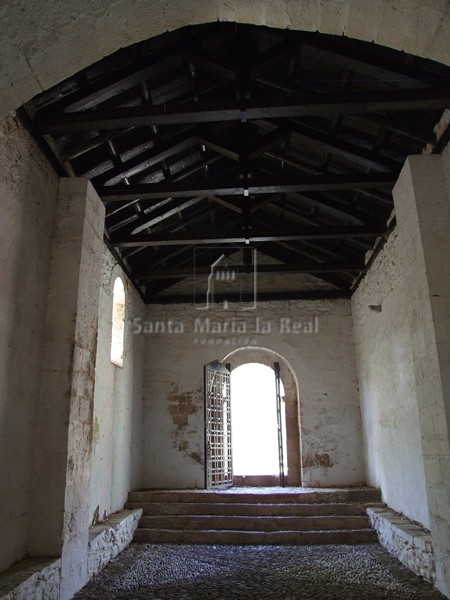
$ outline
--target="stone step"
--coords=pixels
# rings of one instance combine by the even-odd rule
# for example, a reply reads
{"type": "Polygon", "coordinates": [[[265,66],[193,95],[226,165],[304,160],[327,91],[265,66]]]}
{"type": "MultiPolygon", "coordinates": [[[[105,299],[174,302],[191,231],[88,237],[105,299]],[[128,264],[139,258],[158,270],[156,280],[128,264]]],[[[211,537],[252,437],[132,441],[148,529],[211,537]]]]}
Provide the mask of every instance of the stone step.
{"type": "Polygon", "coordinates": [[[367,488],[309,490],[304,488],[291,492],[282,491],[276,492],[253,492],[249,493],[230,491],[177,490],[157,491],[153,490],[130,492],[127,500],[131,503],[136,503],[140,505],[150,503],[168,503],[172,502],[179,503],[226,503],[275,504],[340,503],[379,503],[381,499],[379,490],[375,488],[367,488]]]}
{"type": "Polygon", "coordinates": [[[136,542],[163,543],[244,544],[332,544],[347,543],[351,544],[375,542],[378,538],[370,526],[365,511],[368,506],[383,507],[379,491],[373,488],[315,489],[296,488],[286,489],[244,489],[215,491],[203,490],[152,490],[130,493],[127,508],[144,508],[144,513],[134,537],[136,542]]]}
{"type": "Polygon", "coordinates": [[[139,528],[147,529],[178,530],[221,530],[271,532],[292,531],[296,530],[307,531],[342,530],[347,529],[351,530],[367,528],[371,526],[367,516],[309,516],[305,517],[291,516],[231,516],[190,515],[172,516],[143,516],[140,521],[139,528]]]}
{"type": "Polygon", "coordinates": [[[134,541],[142,543],[205,544],[214,545],[225,544],[236,545],[251,544],[256,545],[283,544],[296,545],[319,544],[349,544],[372,543],[377,541],[376,533],[370,528],[351,530],[307,531],[284,531],[264,532],[260,531],[208,530],[197,531],[189,530],[157,529],[140,528],[135,531],[134,541]]]}
{"type": "Polygon", "coordinates": [[[248,516],[317,516],[340,515],[365,515],[365,510],[368,506],[376,508],[384,508],[384,504],[380,502],[367,504],[355,503],[314,503],[303,504],[297,503],[281,504],[230,503],[214,502],[176,503],[172,502],[166,503],[156,502],[150,503],[128,502],[125,508],[130,509],[142,508],[145,515],[225,515],[248,516]]]}

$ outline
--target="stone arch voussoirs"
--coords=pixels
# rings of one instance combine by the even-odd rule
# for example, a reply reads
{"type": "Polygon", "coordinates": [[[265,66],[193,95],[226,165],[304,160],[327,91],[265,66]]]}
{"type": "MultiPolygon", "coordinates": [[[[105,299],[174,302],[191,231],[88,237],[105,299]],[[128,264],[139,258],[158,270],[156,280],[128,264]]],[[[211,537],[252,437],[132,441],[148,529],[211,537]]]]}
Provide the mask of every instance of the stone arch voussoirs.
{"type": "Polygon", "coordinates": [[[345,36],[379,44],[450,65],[450,47],[447,36],[450,29],[450,4],[445,0],[330,0],[325,1],[270,0],[164,0],[149,2],[145,0],[128,1],[82,0],[76,3],[56,3],[51,0],[29,0],[24,11],[22,3],[7,3],[1,10],[3,33],[0,41],[2,90],[0,102],[0,118],[15,109],[43,90],[47,89],[84,68],[121,48],[184,26],[219,21],[246,23],[285,29],[312,31],[345,36]]]}

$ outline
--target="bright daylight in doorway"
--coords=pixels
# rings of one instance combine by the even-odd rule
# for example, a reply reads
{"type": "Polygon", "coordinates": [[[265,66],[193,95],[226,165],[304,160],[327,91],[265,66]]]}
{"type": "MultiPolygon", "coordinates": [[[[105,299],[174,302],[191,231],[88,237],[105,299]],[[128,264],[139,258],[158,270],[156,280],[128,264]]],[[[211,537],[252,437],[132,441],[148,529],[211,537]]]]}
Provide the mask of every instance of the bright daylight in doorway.
{"type": "MultiPolygon", "coordinates": [[[[231,373],[231,407],[233,470],[234,475],[279,475],[279,457],[276,401],[275,374],[273,368],[257,363],[249,363],[236,368],[231,373]]],[[[283,447],[286,442],[284,401],[282,401],[282,415],[283,447]]],[[[284,389],[281,381],[281,396],[284,397],[284,389]]],[[[285,446],[282,453],[286,456],[285,446]]]]}

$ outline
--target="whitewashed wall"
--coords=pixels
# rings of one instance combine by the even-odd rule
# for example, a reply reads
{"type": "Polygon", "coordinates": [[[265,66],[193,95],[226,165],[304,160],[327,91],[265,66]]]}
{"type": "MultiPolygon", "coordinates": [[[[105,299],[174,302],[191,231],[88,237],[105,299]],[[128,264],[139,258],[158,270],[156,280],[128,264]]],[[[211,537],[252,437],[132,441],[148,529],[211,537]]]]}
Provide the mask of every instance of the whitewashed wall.
{"type": "Polygon", "coordinates": [[[263,346],[278,353],[288,361],[297,377],[299,390],[303,486],[351,485],[363,483],[365,479],[358,394],[357,389],[351,314],[349,300],[307,302],[261,302],[255,311],[237,312],[231,305],[229,310],[214,309],[201,311],[190,305],[148,306],[146,322],[138,323],[144,330],[134,335],[145,337],[144,419],[143,487],[191,488],[204,486],[203,393],[203,365],[216,359],[222,359],[236,348],[248,346],[263,346]],[[257,318],[272,327],[270,333],[255,332],[257,318]],[[223,330],[226,325],[230,331],[214,333],[216,327],[223,330]],[[155,333],[156,328],[165,328],[165,333],[155,333]],[[294,322],[298,323],[299,332],[294,333],[294,322]]]}
{"type": "Polygon", "coordinates": [[[56,203],[58,178],[29,135],[13,117],[9,117],[0,123],[0,203],[1,207],[0,264],[0,504],[2,508],[0,515],[1,539],[9,541],[0,543],[0,572],[26,554],[29,511],[31,496],[32,464],[37,415],[43,341],[53,226],[56,203]]]}
{"type": "Polygon", "coordinates": [[[384,499],[390,507],[429,528],[425,479],[412,354],[410,322],[407,286],[402,270],[397,233],[393,233],[353,298],[352,302],[358,374],[365,445],[365,457],[369,484],[381,487],[384,499]],[[381,312],[371,309],[369,305],[381,305],[381,312]]]}
{"type": "Polygon", "coordinates": [[[122,508],[131,489],[141,488],[143,377],[143,350],[144,338],[131,334],[131,323],[135,318],[144,316],[144,304],[107,249],[105,248],[102,271],[99,304],[99,313],[95,378],[93,434],[93,450],[91,484],[91,515],[93,523],[122,508]],[[114,282],[119,275],[125,286],[126,305],[123,368],[113,364],[110,357],[111,345],[113,295],[114,282]]]}

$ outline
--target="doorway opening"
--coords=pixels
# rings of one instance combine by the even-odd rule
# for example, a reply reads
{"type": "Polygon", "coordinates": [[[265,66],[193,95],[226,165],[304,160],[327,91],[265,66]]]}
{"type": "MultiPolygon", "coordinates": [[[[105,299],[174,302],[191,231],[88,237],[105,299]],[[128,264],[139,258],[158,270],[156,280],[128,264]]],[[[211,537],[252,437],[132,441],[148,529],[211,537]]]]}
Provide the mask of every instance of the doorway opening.
{"type": "Polygon", "coordinates": [[[279,485],[283,483],[286,472],[287,449],[286,444],[286,414],[284,398],[284,387],[280,379],[279,410],[277,404],[276,374],[273,368],[259,363],[246,363],[231,371],[231,419],[233,470],[233,480],[235,485],[279,485]]]}
{"type": "MultiPolygon", "coordinates": [[[[301,447],[299,391],[297,379],[291,365],[279,354],[266,348],[246,346],[235,350],[220,360],[216,360],[205,366],[205,386],[205,483],[207,488],[216,488],[233,486],[301,486],[301,447]],[[249,436],[256,429],[264,426],[264,417],[260,423],[256,423],[255,410],[259,420],[260,407],[247,409],[248,415],[239,417],[239,412],[247,404],[248,398],[244,400],[242,407],[237,404],[240,393],[244,393],[249,384],[256,389],[266,375],[261,375],[260,367],[267,367],[267,388],[273,390],[275,385],[276,408],[277,412],[275,421],[281,434],[278,438],[278,449],[282,448],[283,452],[278,452],[278,468],[275,475],[268,474],[268,469],[273,471],[277,453],[271,454],[271,458],[262,460],[263,466],[245,465],[245,454],[252,450],[251,445],[258,446],[260,441],[249,441],[249,436]],[[257,363],[258,371],[245,370],[238,371],[239,367],[257,363]],[[234,402],[236,406],[231,411],[231,376],[234,381],[234,402]],[[240,386],[238,381],[239,373],[243,373],[244,384],[240,386]],[[235,421],[233,434],[232,429],[233,410],[235,421]],[[283,461],[279,460],[281,454],[283,461]]],[[[269,421],[273,423],[272,417],[267,417],[269,421]]]]}

